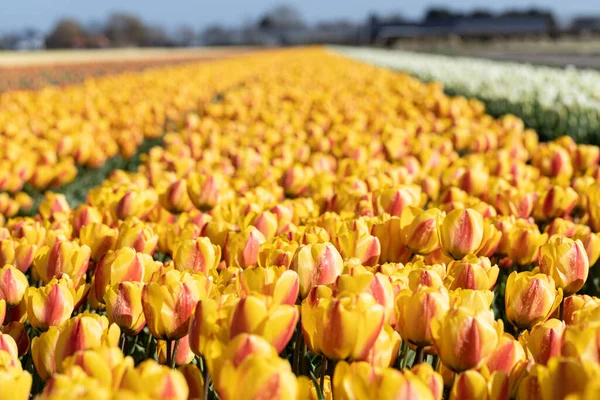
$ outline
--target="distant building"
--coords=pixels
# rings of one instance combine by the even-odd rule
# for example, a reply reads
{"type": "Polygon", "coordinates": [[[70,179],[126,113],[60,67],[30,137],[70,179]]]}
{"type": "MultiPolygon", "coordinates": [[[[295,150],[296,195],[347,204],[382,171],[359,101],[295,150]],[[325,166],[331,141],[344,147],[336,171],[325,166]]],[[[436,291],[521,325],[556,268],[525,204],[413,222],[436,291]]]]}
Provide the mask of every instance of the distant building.
{"type": "Polygon", "coordinates": [[[551,33],[554,28],[554,23],[545,16],[511,15],[501,16],[456,16],[419,22],[387,21],[381,21],[376,18],[370,18],[369,29],[369,43],[388,44],[401,39],[415,39],[442,38],[452,36],[456,36],[467,39],[481,39],[495,37],[514,37],[536,35],[543,35],[551,33]]]}
{"type": "Polygon", "coordinates": [[[585,32],[600,32],[600,16],[590,16],[588,17],[578,17],[574,19],[571,24],[571,30],[578,33],[585,32]]]}

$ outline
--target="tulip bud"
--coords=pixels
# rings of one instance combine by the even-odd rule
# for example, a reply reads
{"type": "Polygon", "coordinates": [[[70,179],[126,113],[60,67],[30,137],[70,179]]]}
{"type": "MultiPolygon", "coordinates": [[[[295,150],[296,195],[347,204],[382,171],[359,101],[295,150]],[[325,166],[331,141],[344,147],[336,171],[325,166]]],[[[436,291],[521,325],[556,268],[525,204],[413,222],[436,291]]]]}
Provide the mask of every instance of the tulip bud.
{"type": "Polygon", "coordinates": [[[227,400],[240,400],[264,398],[291,399],[296,399],[298,389],[296,379],[288,362],[278,357],[262,357],[258,355],[250,355],[236,365],[231,362],[225,363],[219,374],[215,379],[215,386],[220,399],[227,400]]]}
{"type": "Polygon", "coordinates": [[[119,235],[117,240],[116,247],[118,249],[125,247],[132,247],[138,252],[152,255],[157,247],[158,241],[158,236],[154,231],[151,226],[141,221],[132,219],[125,222],[119,227],[119,235]]]}
{"type": "Polygon", "coordinates": [[[597,373],[595,369],[590,371],[588,366],[570,357],[553,357],[548,362],[547,366],[538,364],[533,366],[528,376],[523,379],[519,385],[517,397],[519,399],[539,398],[548,399],[562,399],[573,398],[568,395],[575,395],[583,392],[587,382],[594,379],[597,373]]]}
{"type": "Polygon", "coordinates": [[[273,301],[278,304],[295,305],[299,291],[299,278],[296,272],[280,267],[272,266],[267,268],[261,267],[250,268],[242,271],[237,281],[240,285],[240,297],[256,294],[271,296],[273,301]]]}
{"type": "Polygon", "coordinates": [[[59,278],[64,274],[68,274],[77,287],[87,271],[91,252],[89,247],[85,245],[80,246],[75,242],[62,241],[58,240],[52,247],[48,246],[42,247],[36,254],[34,261],[34,271],[44,283],[49,283],[55,277],[59,278]]]}
{"type": "Polygon", "coordinates": [[[548,234],[540,234],[539,229],[537,225],[527,223],[520,219],[512,228],[509,232],[508,237],[508,244],[507,253],[509,258],[516,264],[525,266],[530,265],[537,260],[539,248],[547,242],[548,238],[548,234]]]}
{"type": "Polygon", "coordinates": [[[401,219],[398,217],[393,217],[386,219],[383,217],[384,220],[373,225],[371,232],[379,241],[381,250],[380,251],[379,263],[395,262],[396,263],[404,263],[408,261],[412,255],[411,250],[406,247],[401,241],[396,240],[401,234],[401,219]]]}
{"type": "Polygon", "coordinates": [[[458,209],[452,211],[445,216],[438,216],[438,231],[440,246],[443,252],[454,259],[460,259],[467,255],[475,252],[481,245],[483,238],[483,218],[481,214],[471,209],[458,209]]]}
{"type": "Polygon", "coordinates": [[[19,270],[24,273],[28,270],[33,261],[34,256],[37,249],[37,245],[32,245],[23,239],[6,239],[0,241],[0,265],[12,264],[19,270]]]}
{"type": "Polygon", "coordinates": [[[483,237],[481,245],[476,253],[478,256],[487,257],[492,257],[496,252],[500,244],[502,238],[502,234],[490,220],[486,219],[484,223],[483,237]]]}
{"type": "Polygon", "coordinates": [[[497,347],[488,357],[485,363],[490,373],[497,371],[501,371],[509,376],[514,366],[519,362],[526,359],[526,354],[522,345],[509,334],[504,333],[499,339],[497,347]]]}
{"type": "Polygon", "coordinates": [[[56,343],[55,358],[55,363],[57,371],[61,373],[64,360],[78,351],[98,348],[109,340],[115,339],[113,338],[109,339],[108,336],[112,336],[116,334],[118,340],[120,333],[118,329],[114,332],[109,331],[109,324],[106,317],[85,312],[69,320],[62,326],[56,343]]]}
{"type": "Polygon", "coordinates": [[[433,342],[430,329],[431,320],[435,317],[441,317],[449,310],[449,298],[448,291],[443,287],[433,288],[425,287],[413,293],[411,290],[403,290],[396,298],[396,311],[398,322],[398,330],[404,340],[417,347],[424,347],[431,346],[433,342]]]}
{"type": "Polygon", "coordinates": [[[15,321],[8,324],[2,328],[2,333],[10,336],[14,339],[18,349],[18,354],[20,358],[25,355],[29,349],[30,341],[29,337],[24,324],[20,322],[15,321]]]}
{"type": "Polygon", "coordinates": [[[204,394],[204,379],[201,371],[196,365],[192,364],[187,364],[181,366],[178,370],[184,377],[186,381],[189,391],[188,399],[199,399],[203,398],[204,394]]]}
{"type": "Polygon", "coordinates": [[[39,213],[43,220],[48,221],[60,220],[66,218],[70,212],[71,209],[64,195],[51,192],[46,192],[46,193],[38,208],[39,209],[39,213]]]}
{"type": "Polygon", "coordinates": [[[8,307],[13,307],[18,305],[22,300],[28,285],[27,277],[18,269],[11,265],[6,265],[0,268],[0,299],[5,300],[8,307]]]}
{"type": "Polygon", "coordinates": [[[94,261],[98,261],[103,256],[110,251],[114,251],[116,249],[116,245],[118,234],[118,229],[110,227],[101,223],[91,223],[81,228],[79,235],[81,244],[86,245],[91,249],[91,254],[90,258],[94,261]]]}
{"type": "Polygon", "coordinates": [[[247,358],[251,356],[259,356],[266,359],[277,357],[278,353],[272,345],[262,337],[255,335],[244,333],[238,335],[233,339],[227,343],[218,359],[213,360],[209,367],[212,375],[218,377],[224,365],[231,363],[237,367],[247,358]]]}
{"type": "Polygon", "coordinates": [[[582,172],[592,167],[597,166],[600,159],[600,149],[598,146],[581,144],[577,145],[573,159],[573,165],[575,169],[582,172]]]}
{"type": "Polygon", "coordinates": [[[289,197],[297,197],[304,196],[308,191],[310,182],[314,177],[314,172],[312,168],[296,164],[285,171],[281,179],[281,186],[289,197]]]}
{"type": "Polygon", "coordinates": [[[175,270],[169,270],[154,281],[145,285],[142,294],[142,305],[148,328],[153,336],[158,339],[167,340],[179,339],[187,334],[191,315],[197,302],[208,297],[212,287],[212,281],[200,274],[192,274],[175,270]]]}
{"type": "Polygon", "coordinates": [[[341,256],[334,246],[330,243],[319,243],[300,247],[294,256],[292,263],[292,270],[298,272],[301,298],[305,298],[313,287],[317,285],[325,285],[333,283],[342,272],[343,268],[343,260],[341,256]]]}
{"type": "Polygon", "coordinates": [[[569,215],[577,203],[579,195],[570,187],[564,188],[561,186],[552,186],[546,192],[541,193],[533,210],[533,214],[536,220],[543,221],[557,217],[565,217],[569,215]]]}
{"type": "Polygon", "coordinates": [[[444,365],[456,372],[460,372],[480,366],[496,347],[499,340],[503,333],[503,325],[501,320],[495,321],[493,311],[483,311],[473,315],[471,311],[462,307],[451,309],[442,317],[431,319],[431,333],[436,351],[444,365]]]}
{"type": "Polygon", "coordinates": [[[13,337],[6,333],[0,332],[0,351],[6,352],[10,355],[13,360],[18,360],[19,354],[18,347],[13,337]]]}
{"type": "Polygon", "coordinates": [[[416,254],[421,254],[425,255],[431,253],[439,247],[437,219],[442,213],[439,209],[435,208],[424,210],[414,207],[408,207],[404,209],[401,218],[401,238],[406,247],[416,254]]]}
{"type": "Polygon", "coordinates": [[[56,346],[60,332],[59,328],[55,326],[51,326],[48,330],[37,337],[34,337],[31,343],[31,355],[36,370],[41,379],[45,381],[56,372],[55,354],[56,346]]]}
{"type": "Polygon", "coordinates": [[[509,399],[509,382],[507,374],[500,371],[494,373],[488,377],[484,373],[473,370],[469,370],[459,374],[456,378],[450,394],[450,399],[454,400],[463,399],[487,399],[492,400],[509,399]]]}
{"type": "Polygon", "coordinates": [[[489,178],[489,174],[484,166],[480,165],[480,166],[476,168],[472,168],[466,171],[460,178],[458,182],[458,186],[463,190],[473,196],[477,197],[481,197],[487,190],[489,178]]]}
{"type": "Polygon", "coordinates": [[[69,375],[80,372],[80,371],[102,383],[106,387],[118,388],[121,384],[125,373],[129,370],[134,368],[134,362],[132,358],[128,357],[126,358],[118,347],[105,346],[95,349],[78,351],[73,355],[68,357],[63,361],[62,368],[64,374],[69,375]]]}
{"type": "Polygon", "coordinates": [[[459,288],[478,290],[483,290],[492,289],[495,285],[499,272],[498,266],[492,266],[490,260],[486,257],[477,257],[473,255],[469,255],[458,261],[453,261],[448,264],[446,284],[451,290],[459,288]]]}
{"type": "Polygon", "coordinates": [[[266,241],[265,236],[253,226],[250,226],[240,232],[229,232],[226,239],[224,247],[224,259],[228,267],[231,266],[246,268],[257,264],[259,246],[266,241]]]}
{"type": "Polygon", "coordinates": [[[512,216],[504,217],[506,216],[500,216],[493,219],[495,225],[499,232],[501,232],[501,239],[498,246],[496,250],[496,254],[501,255],[506,255],[509,248],[508,235],[514,225],[515,225],[516,219],[512,216]]]}
{"type": "Polygon", "coordinates": [[[547,243],[540,247],[538,259],[540,271],[554,278],[556,287],[562,288],[565,296],[569,296],[577,292],[583,285],[587,279],[588,275],[589,265],[587,254],[580,240],[574,241],[570,239],[556,235],[551,237],[547,243]]]}
{"type": "Polygon", "coordinates": [[[27,317],[31,325],[35,328],[42,330],[46,330],[53,326],[59,327],[69,319],[74,310],[75,303],[74,292],[70,279],[66,276],[60,279],[53,278],[49,283],[42,287],[29,287],[26,295],[27,299],[26,305],[27,309],[27,317]]]}
{"type": "Polygon", "coordinates": [[[268,298],[255,296],[251,295],[241,299],[237,304],[233,310],[229,327],[229,338],[230,340],[243,333],[249,333],[261,336],[274,346],[279,354],[283,350],[293,335],[296,326],[299,318],[299,314],[298,309],[294,306],[282,304],[279,305],[275,304],[268,305],[272,301],[268,298]]]}
{"type": "Polygon", "coordinates": [[[525,271],[518,274],[516,271],[511,273],[507,280],[505,292],[505,306],[507,318],[511,323],[520,329],[529,329],[538,323],[546,320],[559,306],[563,298],[562,289],[556,290],[554,279],[550,276],[532,271],[525,271]]]}
{"type": "Polygon", "coordinates": [[[183,271],[187,269],[207,275],[212,271],[216,270],[221,258],[221,247],[211,244],[210,239],[204,237],[193,240],[186,240],[182,241],[177,244],[173,253],[173,260],[177,269],[183,271]]]}
{"type": "Polygon", "coordinates": [[[192,207],[192,203],[188,195],[187,184],[185,180],[177,180],[169,185],[164,192],[159,195],[159,200],[161,205],[170,212],[178,214],[191,209],[192,207]]]}
{"type": "Polygon", "coordinates": [[[494,297],[494,293],[489,290],[480,290],[464,289],[458,288],[450,292],[450,307],[455,308],[460,306],[470,309],[472,312],[477,313],[481,311],[485,311],[490,310],[494,297]]]}
{"type": "Polygon", "coordinates": [[[402,340],[399,334],[389,325],[385,324],[369,352],[364,360],[358,360],[361,361],[368,361],[371,365],[383,368],[391,367],[396,361],[402,340]]]}
{"type": "Polygon", "coordinates": [[[100,211],[96,208],[91,206],[85,205],[80,205],[74,212],[72,218],[73,233],[78,238],[80,233],[81,228],[93,223],[102,223],[102,215],[100,211]]]}
{"type": "Polygon", "coordinates": [[[356,362],[349,364],[344,361],[340,361],[336,366],[333,381],[333,396],[336,400],[369,399],[432,399],[434,398],[428,386],[417,376],[409,372],[402,373],[396,369],[390,368],[376,368],[364,362],[356,362]]]}
{"type": "Polygon", "coordinates": [[[155,192],[151,192],[139,189],[126,191],[119,200],[112,205],[111,211],[115,219],[120,220],[124,220],[133,217],[144,219],[148,213],[152,210],[157,201],[155,192]]]}
{"type": "Polygon", "coordinates": [[[560,356],[562,351],[563,339],[566,327],[564,322],[557,319],[550,319],[542,323],[535,325],[530,332],[524,332],[520,339],[527,348],[533,359],[538,364],[546,365],[551,358],[560,356]]]}
{"type": "Polygon", "coordinates": [[[376,192],[373,201],[374,207],[377,215],[382,215],[385,213],[395,216],[400,217],[404,208],[408,206],[414,206],[419,207],[423,206],[425,197],[422,192],[420,187],[416,185],[404,185],[398,188],[392,188],[380,190],[376,192]]]}
{"type": "Polygon", "coordinates": [[[587,254],[590,266],[594,266],[600,257],[600,233],[596,233],[586,232],[579,231],[574,234],[573,240],[581,240],[582,244],[583,244],[587,254]]]}
{"type": "Polygon", "coordinates": [[[32,382],[32,377],[30,373],[19,368],[5,368],[0,374],[0,398],[4,398],[18,400],[27,400],[30,398],[32,382]]]}
{"type": "Polygon", "coordinates": [[[567,325],[571,325],[575,323],[577,315],[581,313],[581,311],[588,310],[593,310],[600,307],[600,299],[586,295],[572,295],[572,296],[565,298],[563,302],[563,320],[567,325]]]}
{"type": "Polygon", "coordinates": [[[166,366],[162,366],[153,360],[145,360],[135,368],[131,368],[125,371],[120,388],[129,390],[137,396],[141,396],[145,395],[149,398],[154,399],[177,400],[184,400],[188,399],[189,390],[185,378],[181,372],[166,366]]]}
{"type": "Polygon", "coordinates": [[[265,237],[267,241],[271,241],[277,233],[278,229],[278,221],[277,216],[273,213],[269,211],[263,211],[254,218],[252,225],[258,229],[265,237]]]}
{"type": "Polygon", "coordinates": [[[94,274],[95,294],[98,301],[103,304],[105,293],[109,287],[118,282],[122,282],[135,281],[139,282],[144,280],[144,275],[147,263],[152,262],[148,255],[136,252],[133,248],[129,247],[118,248],[116,252],[110,251],[100,259],[96,266],[94,274]]]}
{"type": "Polygon", "coordinates": [[[545,227],[544,232],[550,236],[557,235],[564,236],[572,238],[575,233],[577,226],[574,222],[563,218],[554,218],[552,222],[545,227]]]}
{"type": "Polygon", "coordinates": [[[214,364],[209,356],[215,353],[215,346],[220,353],[223,344],[228,341],[228,325],[231,311],[236,305],[238,301],[234,296],[223,295],[216,299],[208,299],[198,302],[192,315],[189,332],[190,347],[194,353],[201,356],[205,356],[210,365],[211,371],[214,364]]]}
{"type": "Polygon", "coordinates": [[[224,177],[218,176],[205,175],[194,173],[188,178],[187,185],[187,189],[189,197],[194,205],[200,210],[206,211],[215,207],[219,201],[221,192],[224,185],[224,177]]]}
{"type": "Polygon", "coordinates": [[[441,400],[443,396],[444,388],[444,382],[442,377],[440,373],[434,371],[430,364],[426,363],[420,363],[413,367],[410,371],[414,374],[419,378],[428,386],[431,391],[434,400],[441,400]]]}
{"type": "Polygon", "coordinates": [[[110,323],[115,323],[126,334],[133,336],[137,335],[143,328],[146,322],[142,307],[142,291],[144,284],[140,282],[122,282],[115,284],[108,288],[104,296],[104,301],[106,305],[107,317],[110,323]]]}
{"type": "Polygon", "coordinates": [[[438,288],[443,286],[443,279],[446,275],[445,266],[442,264],[424,265],[423,261],[418,261],[418,262],[406,264],[402,270],[403,273],[408,275],[409,283],[409,288],[413,291],[417,291],[422,287],[427,287],[438,288]]]}
{"type": "MultiPolygon", "coordinates": [[[[385,311],[383,307],[375,301],[372,295],[361,293],[357,295],[345,295],[337,298],[327,297],[321,299],[315,303],[309,296],[302,302],[302,326],[304,338],[310,350],[316,353],[320,353],[329,358],[340,360],[349,358],[353,360],[361,360],[365,359],[384,325],[385,311]],[[338,335],[337,332],[344,332],[359,323],[366,328],[356,335],[338,335]]],[[[311,292],[318,292],[319,287],[315,287],[311,292]]]]}

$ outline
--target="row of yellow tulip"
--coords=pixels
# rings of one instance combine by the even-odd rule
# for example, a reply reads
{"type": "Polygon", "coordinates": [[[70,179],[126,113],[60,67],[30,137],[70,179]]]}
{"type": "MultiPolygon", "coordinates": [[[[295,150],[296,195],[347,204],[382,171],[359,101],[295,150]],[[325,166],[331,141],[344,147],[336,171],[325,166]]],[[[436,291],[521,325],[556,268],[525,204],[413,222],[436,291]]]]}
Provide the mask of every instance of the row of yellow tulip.
{"type": "Polygon", "coordinates": [[[183,66],[153,69],[142,73],[127,73],[87,80],[83,84],[64,87],[49,87],[36,91],[8,91],[0,94],[0,193],[0,215],[11,216],[31,205],[31,199],[22,190],[26,183],[36,190],[59,187],[74,180],[78,173],[78,167],[98,168],[115,155],[130,158],[145,139],[160,137],[163,133],[167,122],[180,123],[187,111],[196,110],[211,102],[217,94],[229,87],[239,84],[262,69],[266,63],[272,64],[273,60],[249,55],[240,59],[191,64],[183,66]]]}
{"type": "Polygon", "coordinates": [[[590,295],[595,280],[592,267],[600,256],[599,148],[574,144],[568,137],[544,144],[514,116],[492,120],[477,101],[445,96],[438,84],[424,84],[412,78],[309,48],[278,53],[276,66],[223,93],[222,99],[187,117],[180,131],[165,134],[165,146],[150,150],[137,173],[116,171],[101,185],[89,191],[87,202],[72,209],[62,195],[48,193],[35,217],[9,219],[0,230],[0,336],[0,397],[22,398],[39,393],[39,398],[155,399],[218,398],[225,399],[413,399],[509,399],[592,399],[598,397],[600,300],[590,295]]]}

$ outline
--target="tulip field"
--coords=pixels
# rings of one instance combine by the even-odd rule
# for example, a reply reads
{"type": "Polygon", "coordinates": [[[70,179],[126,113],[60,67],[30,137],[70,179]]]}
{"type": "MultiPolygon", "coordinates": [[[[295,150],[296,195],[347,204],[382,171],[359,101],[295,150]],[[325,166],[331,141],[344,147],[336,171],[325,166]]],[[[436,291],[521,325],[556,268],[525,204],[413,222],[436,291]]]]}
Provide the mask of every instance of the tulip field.
{"type": "Polygon", "coordinates": [[[337,48],[345,54],[363,60],[410,73],[422,80],[439,82],[444,85],[446,93],[476,98],[484,102],[487,112],[497,116],[510,113],[521,117],[528,127],[536,129],[539,135],[545,139],[554,139],[567,133],[581,143],[600,144],[600,71],[570,67],[565,69],[508,62],[502,62],[466,57],[454,57],[398,51],[391,51],[355,48],[337,48]]]}
{"type": "Polygon", "coordinates": [[[0,399],[212,399],[235,400],[490,399],[600,399],[600,246],[600,148],[562,135],[548,142],[516,115],[490,116],[483,101],[445,93],[442,84],[353,59],[329,49],[314,47],[249,53],[225,59],[186,63],[86,78],[80,83],[29,90],[8,90],[0,96],[0,399]]]}

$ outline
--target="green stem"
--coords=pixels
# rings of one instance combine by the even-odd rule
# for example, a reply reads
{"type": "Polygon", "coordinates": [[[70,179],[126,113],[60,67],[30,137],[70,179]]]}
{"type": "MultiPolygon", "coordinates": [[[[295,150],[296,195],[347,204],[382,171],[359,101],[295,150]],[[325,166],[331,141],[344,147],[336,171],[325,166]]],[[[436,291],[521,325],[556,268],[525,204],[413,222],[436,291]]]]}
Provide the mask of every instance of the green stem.
{"type": "Polygon", "coordinates": [[[403,340],[401,346],[399,354],[398,353],[394,368],[400,370],[402,369],[402,364],[403,358],[408,349],[407,341],[403,340]]]}
{"type": "Polygon", "coordinates": [[[136,335],[133,341],[133,344],[127,347],[127,349],[126,354],[131,355],[132,355],[138,342],[139,335],[136,335]]]}
{"type": "Polygon", "coordinates": [[[407,367],[408,359],[409,347],[407,346],[405,351],[403,360],[402,365],[402,369],[408,368],[407,367]]]}
{"type": "Polygon", "coordinates": [[[417,346],[415,358],[413,362],[413,367],[423,362],[424,356],[424,348],[420,346],[418,348],[417,346]]]}
{"type": "Polygon", "coordinates": [[[208,400],[209,387],[211,378],[208,369],[207,365],[204,359],[203,358],[204,376],[204,394],[203,398],[204,400],[208,400]]]}
{"type": "Polygon", "coordinates": [[[301,375],[308,375],[307,360],[306,354],[307,352],[307,347],[306,343],[302,340],[302,344],[300,356],[300,371],[301,375]]]}
{"type": "Polygon", "coordinates": [[[121,352],[125,355],[125,347],[126,337],[124,332],[121,332],[120,343],[121,352]]]}
{"type": "Polygon", "coordinates": [[[174,369],[176,365],[176,355],[178,347],[179,347],[180,339],[176,339],[174,344],[172,352],[172,359],[170,364],[169,365],[170,367],[174,369]]]}
{"type": "Polygon", "coordinates": [[[434,355],[433,358],[432,362],[432,366],[435,372],[436,371],[437,371],[439,367],[440,359],[438,355],[434,355]]]}
{"type": "Polygon", "coordinates": [[[565,299],[564,296],[560,303],[559,310],[559,318],[562,322],[563,319],[564,311],[564,301],[565,299]]]}
{"type": "Polygon", "coordinates": [[[167,366],[171,366],[172,358],[172,340],[168,339],[166,341],[166,364],[167,366]]]}
{"type": "Polygon", "coordinates": [[[323,356],[321,361],[320,382],[320,388],[322,392],[323,390],[326,372],[328,364],[328,358],[324,356],[323,356]]]}
{"type": "Polygon", "coordinates": [[[301,330],[300,325],[299,321],[296,336],[297,334],[294,348],[292,369],[296,376],[301,374],[300,367],[301,369],[301,362],[300,357],[301,349],[303,345],[303,339],[301,330]]]}
{"type": "Polygon", "coordinates": [[[149,359],[150,357],[150,352],[153,336],[150,334],[148,334],[148,337],[146,345],[145,359],[149,359]]]}

